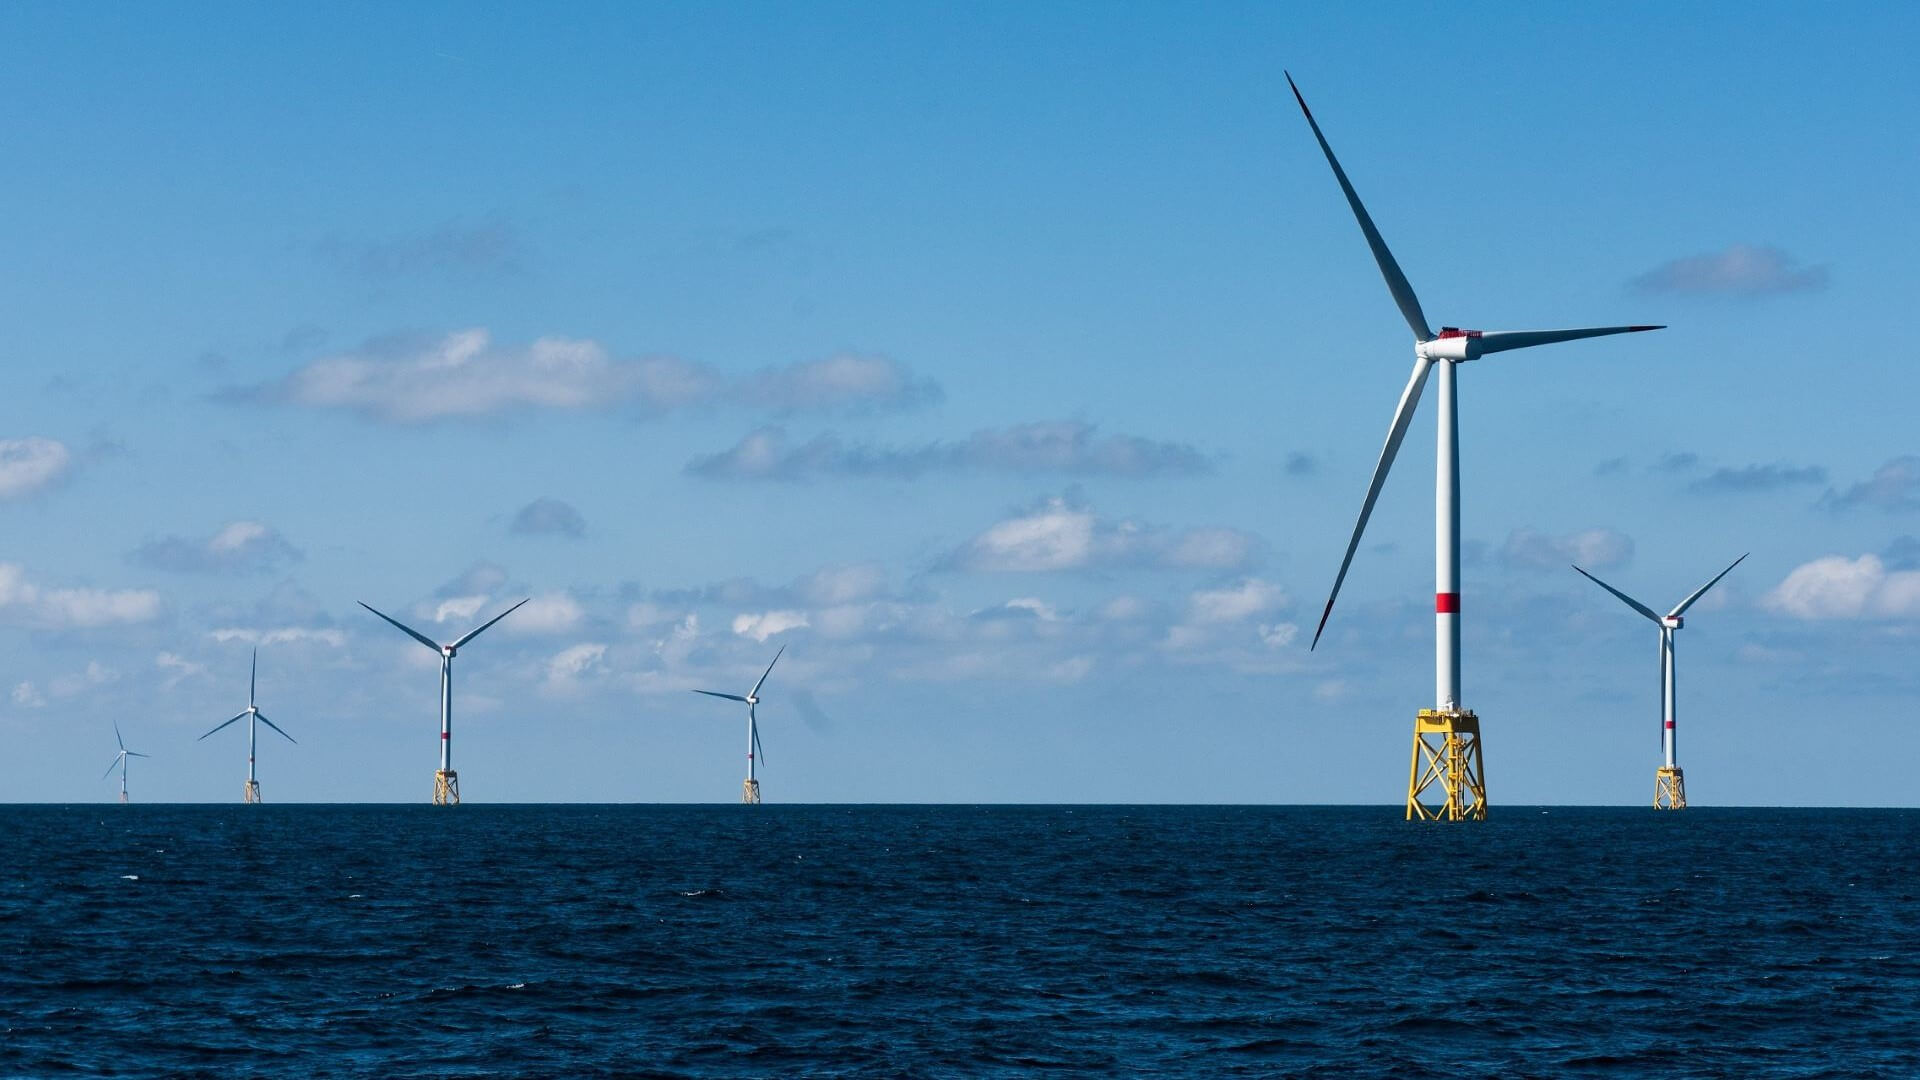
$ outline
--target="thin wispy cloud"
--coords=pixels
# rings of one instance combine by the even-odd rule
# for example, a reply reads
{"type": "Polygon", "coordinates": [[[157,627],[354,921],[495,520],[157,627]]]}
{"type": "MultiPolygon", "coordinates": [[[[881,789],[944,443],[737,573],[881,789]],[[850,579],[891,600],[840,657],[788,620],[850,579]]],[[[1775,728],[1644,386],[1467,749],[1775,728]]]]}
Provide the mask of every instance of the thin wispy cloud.
{"type": "Polygon", "coordinates": [[[172,536],[147,541],[130,553],[128,558],[135,564],[169,572],[197,574],[236,574],[273,572],[303,558],[303,553],[273,528],[257,521],[235,521],[224,526],[208,537],[196,538],[172,536]]]}
{"type": "Polygon", "coordinates": [[[1717,468],[1688,485],[1688,490],[1704,494],[1758,493],[1826,483],[1828,470],[1818,466],[1797,466],[1779,463],[1717,468]]]}
{"type": "Polygon", "coordinates": [[[517,512],[509,525],[509,532],[518,535],[551,535],[574,539],[582,538],[587,530],[584,515],[565,501],[543,496],[527,504],[517,512]]]}
{"type": "Polygon", "coordinates": [[[1523,528],[1511,532],[1500,552],[1503,561],[1512,566],[1544,570],[1564,570],[1570,563],[1590,570],[1622,566],[1632,558],[1635,544],[1626,534],[1607,528],[1594,528],[1566,534],[1548,534],[1523,528]]]}
{"type": "Polygon", "coordinates": [[[152,589],[102,589],[86,587],[44,587],[27,579],[24,568],[17,564],[0,563],[0,618],[46,629],[80,629],[149,622],[161,615],[160,595],[152,589]]]}
{"type": "Polygon", "coordinates": [[[0,499],[17,498],[41,492],[65,479],[74,467],[74,454],[63,442],[37,435],[18,438],[0,439],[0,499]]]}
{"type": "Polygon", "coordinates": [[[1828,284],[1828,272],[1824,266],[1801,266],[1793,256],[1776,247],[1735,244],[1723,250],[1671,260],[1632,280],[1633,291],[1653,295],[1747,298],[1821,290],[1828,284]]]}
{"type": "Polygon", "coordinates": [[[1232,570],[1247,567],[1257,560],[1261,544],[1250,534],[1227,528],[1174,529],[1130,520],[1109,520],[1067,498],[1051,498],[1017,515],[997,522],[948,555],[941,563],[943,568],[977,572],[1040,572],[1132,567],[1232,570]]]}
{"type": "Polygon", "coordinates": [[[1834,510],[1847,510],[1865,507],[1892,512],[1920,510],[1920,456],[1901,456],[1891,459],[1877,469],[1869,479],[1851,485],[1843,490],[1830,489],[1820,498],[1821,505],[1834,510]]]}
{"type": "Polygon", "coordinates": [[[831,477],[911,479],[932,472],[967,471],[1122,476],[1199,473],[1210,468],[1208,459],[1191,445],[1120,434],[1102,436],[1092,424],[1076,421],[1047,421],[978,430],[964,439],[895,446],[847,442],[830,432],[798,445],[790,443],[782,427],[766,427],[753,432],[727,450],[693,459],[684,470],[690,475],[711,479],[796,482],[831,477]]]}

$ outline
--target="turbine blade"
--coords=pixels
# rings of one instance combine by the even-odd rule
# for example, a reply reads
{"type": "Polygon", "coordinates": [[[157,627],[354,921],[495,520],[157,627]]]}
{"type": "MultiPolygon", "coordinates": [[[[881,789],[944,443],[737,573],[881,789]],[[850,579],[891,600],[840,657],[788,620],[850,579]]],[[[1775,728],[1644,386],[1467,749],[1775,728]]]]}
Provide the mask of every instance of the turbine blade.
{"type": "Polygon", "coordinates": [[[695,693],[727,699],[744,703],[747,699],[743,696],[719,692],[700,690],[694,690],[695,693]]]}
{"type": "Polygon", "coordinates": [[[760,763],[764,765],[766,763],[764,753],[756,724],[753,729],[753,743],[756,756],[760,763]]]}
{"type": "Polygon", "coordinates": [[[127,757],[136,757],[149,758],[151,755],[139,752],[127,751],[127,757]]]}
{"type": "Polygon", "coordinates": [[[123,739],[117,725],[117,719],[113,723],[116,741],[121,751],[125,752],[125,747],[123,739]]]}
{"type": "Polygon", "coordinates": [[[1672,616],[1680,616],[1697,600],[1742,562],[1750,553],[1741,556],[1711,580],[1691,594],[1670,612],[1672,616]]]}
{"type": "Polygon", "coordinates": [[[452,648],[457,649],[476,637],[485,630],[506,617],[529,601],[530,596],[517,603],[492,619],[476,628],[452,643],[452,648]]]}
{"type": "Polygon", "coordinates": [[[102,777],[103,780],[109,777],[114,770],[120,765],[124,753],[115,757],[102,777]]]}
{"type": "Polygon", "coordinates": [[[439,644],[402,623],[362,602],[357,601],[361,606],[429,648],[437,654],[443,652],[439,644]]]}
{"type": "Polygon", "coordinates": [[[199,737],[196,741],[203,740],[213,734],[247,715],[246,710],[242,712],[218,725],[213,729],[199,737]]]}
{"type": "Polygon", "coordinates": [[[254,704],[257,682],[257,647],[254,647],[252,655],[252,664],[250,670],[249,701],[250,706],[254,704]]]}
{"type": "Polygon", "coordinates": [[[1575,565],[1574,569],[1619,599],[1657,625],[1664,625],[1660,616],[1647,607],[1575,565]]]}
{"type": "Polygon", "coordinates": [[[1416,360],[1410,378],[1397,407],[1353,532],[1310,647],[1316,648],[1386,477],[1409,426],[1433,363],[1424,356],[1416,360]]]}
{"type": "Polygon", "coordinates": [[[256,711],[257,718],[275,731],[281,734],[290,741],[297,745],[297,741],[289,734],[272,722],[265,714],[256,711]]]}
{"type": "Polygon", "coordinates": [[[766,670],[750,691],[748,697],[757,697],[759,690],[784,651],[784,643],[777,652],[775,657],[766,670]]]}
{"type": "Polygon", "coordinates": [[[1659,330],[1666,327],[1657,325],[1622,326],[1534,331],[1486,331],[1478,333],[1476,353],[1480,355],[1580,339],[1636,332],[1659,330]]]}
{"type": "Polygon", "coordinates": [[[1291,76],[1287,74],[1289,84],[1359,224],[1394,299],[1418,342],[1427,342],[1433,336],[1412,288],[1378,231],[1312,115],[1291,76]]]}

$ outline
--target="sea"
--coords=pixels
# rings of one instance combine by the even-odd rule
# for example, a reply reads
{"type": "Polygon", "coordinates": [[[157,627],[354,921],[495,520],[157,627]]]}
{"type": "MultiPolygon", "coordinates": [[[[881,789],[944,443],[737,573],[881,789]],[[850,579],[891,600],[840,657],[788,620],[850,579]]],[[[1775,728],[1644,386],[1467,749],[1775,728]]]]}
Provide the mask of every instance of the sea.
{"type": "Polygon", "coordinates": [[[1494,807],[1486,823],[1408,824],[1398,807],[875,805],[467,805],[100,805],[0,807],[0,1076],[221,1077],[1920,1077],[1920,810],[1494,807]]]}

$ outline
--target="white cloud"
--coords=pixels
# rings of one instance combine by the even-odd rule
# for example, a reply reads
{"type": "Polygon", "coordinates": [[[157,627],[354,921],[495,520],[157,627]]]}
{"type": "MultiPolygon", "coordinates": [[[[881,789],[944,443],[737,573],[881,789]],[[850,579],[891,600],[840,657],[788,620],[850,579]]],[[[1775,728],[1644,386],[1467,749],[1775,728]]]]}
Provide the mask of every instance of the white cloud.
{"type": "Polygon", "coordinates": [[[14,498],[41,491],[65,477],[72,468],[73,456],[67,445],[55,440],[37,436],[0,440],[0,498],[14,498]]]}
{"type": "Polygon", "coordinates": [[[649,602],[643,601],[630,606],[627,612],[626,620],[629,627],[635,629],[643,629],[664,623],[678,620],[681,616],[680,612],[668,609],[649,602]]]}
{"type": "Polygon", "coordinates": [[[39,692],[31,681],[22,681],[15,686],[11,692],[12,699],[15,704],[27,708],[40,708],[46,706],[46,697],[39,692]]]}
{"type": "Polygon", "coordinates": [[[1571,563],[1587,569],[1602,569],[1624,565],[1634,554],[1634,542],[1625,534],[1609,528],[1593,528],[1562,535],[1551,535],[1524,528],[1512,531],[1502,549],[1501,556],[1509,564],[1540,569],[1563,570],[1571,563]]]}
{"type": "Polygon", "coordinates": [[[256,645],[293,644],[311,641],[337,648],[345,645],[345,633],[339,630],[328,628],[282,627],[262,631],[244,628],[221,628],[210,631],[209,636],[218,643],[237,642],[256,645]]]}
{"type": "Polygon", "coordinates": [[[134,562],[156,569],[181,573],[235,573],[270,572],[303,558],[303,553],[274,529],[258,521],[242,520],[229,523],[205,539],[171,536],[145,542],[129,556],[134,562]]]}
{"type": "Polygon", "coordinates": [[[764,643],[769,637],[795,629],[809,627],[810,621],[806,612],[791,610],[774,610],[761,613],[741,613],[732,620],[731,629],[734,634],[749,637],[764,643]]]}
{"type": "Polygon", "coordinates": [[[899,445],[848,443],[830,431],[797,445],[788,443],[785,430],[776,426],[757,429],[726,450],[693,458],[684,469],[689,475],[720,480],[803,481],[828,476],[912,479],[927,473],[967,471],[1018,473],[1048,472],[1075,475],[1134,476],[1206,472],[1210,466],[1207,457],[1190,445],[1121,434],[1100,436],[1094,426],[1080,421],[1043,421],[975,431],[963,439],[899,445]]]}
{"type": "Polygon", "coordinates": [[[57,676],[48,682],[48,694],[55,698],[72,698],[91,688],[117,682],[121,676],[118,671],[102,664],[96,660],[91,660],[81,672],[57,676]]]}
{"type": "Polygon", "coordinates": [[[1139,598],[1129,595],[1123,595],[1111,599],[1098,610],[1102,618],[1111,621],[1127,621],[1139,618],[1147,612],[1147,605],[1139,598]]]}
{"type": "Polygon", "coordinates": [[[1043,622],[1059,622],[1061,617],[1055,609],[1038,598],[1028,597],[1010,599],[1003,605],[1005,609],[1028,612],[1043,622]]]}
{"type": "Polygon", "coordinates": [[[1256,629],[1263,643],[1272,648],[1281,648],[1292,644],[1297,638],[1299,627],[1291,621],[1273,624],[1260,624],[1256,629]]]}
{"type": "Polygon", "coordinates": [[[1920,616],[1920,570],[1888,571],[1878,556],[1866,553],[1853,560],[1842,556],[1828,556],[1800,565],[1762,599],[1764,607],[1802,619],[1902,618],[1920,616]]]}
{"type": "Polygon", "coordinates": [[[1250,578],[1231,588],[1195,591],[1189,599],[1189,621],[1195,623],[1215,623],[1235,621],[1276,610],[1286,606],[1287,598],[1283,590],[1270,582],[1250,578]]]}
{"type": "Polygon", "coordinates": [[[877,562],[825,568],[802,580],[797,587],[799,594],[810,603],[825,606],[854,603],[874,599],[885,595],[887,588],[887,571],[877,562]]]}
{"type": "Polygon", "coordinates": [[[502,624],[520,634],[549,634],[563,632],[576,626],[584,616],[582,606],[567,593],[555,592],[533,597],[502,624]]]}
{"type": "Polygon", "coordinates": [[[601,643],[582,643],[563,650],[552,657],[548,663],[547,678],[550,683],[566,683],[577,679],[592,669],[602,664],[608,647],[601,643]]]}
{"type": "Polygon", "coordinates": [[[451,620],[464,621],[472,620],[489,598],[485,595],[451,597],[441,601],[433,610],[432,621],[439,623],[451,620]]]}
{"type": "Polygon", "coordinates": [[[1130,520],[1112,521],[1101,519],[1091,510],[1060,498],[1052,498],[1026,513],[995,523],[948,557],[947,565],[967,570],[993,572],[1038,572],[1082,569],[1097,566],[1154,566],[1166,568],[1235,569],[1252,563],[1259,545],[1251,535],[1228,529],[1196,529],[1179,532],[1130,520]]]}
{"type": "Polygon", "coordinates": [[[57,629],[86,628],[151,621],[159,616],[161,607],[159,593],[149,589],[111,590],[88,588],[43,588],[26,580],[23,568],[17,564],[0,563],[0,613],[39,627],[57,629]]]}
{"type": "Polygon", "coordinates": [[[156,666],[169,674],[162,687],[169,690],[185,679],[207,674],[208,669],[204,664],[188,660],[172,652],[162,651],[155,658],[156,666]]]}

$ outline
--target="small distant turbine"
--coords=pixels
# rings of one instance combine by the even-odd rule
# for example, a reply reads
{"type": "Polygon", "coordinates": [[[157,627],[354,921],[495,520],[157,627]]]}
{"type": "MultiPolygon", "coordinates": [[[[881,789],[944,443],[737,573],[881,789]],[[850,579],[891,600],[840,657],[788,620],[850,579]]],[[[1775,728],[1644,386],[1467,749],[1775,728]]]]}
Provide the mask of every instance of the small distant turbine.
{"type": "Polygon", "coordinates": [[[747,695],[743,696],[719,692],[700,690],[694,692],[748,704],[749,713],[747,758],[748,772],[743,787],[743,804],[757,804],[761,803],[760,790],[756,772],[756,754],[763,758],[757,728],[756,706],[759,700],[758,693],[774,666],[784,651],[783,644],[766,670],[747,695]]]}
{"type": "Polygon", "coordinates": [[[450,756],[451,730],[451,662],[461,647],[529,601],[530,597],[515,604],[504,612],[450,643],[442,645],[361,601],[361,606],[434,651],[441,656],[441,702],[440,763],[435,775],[435,791],[433,801],[434,805],[458,805],[460,801],[457,774],[452,768],[450,756]]]}
{"type": "Polygon", "coordinates": [[[119,751],[113,761],[103,775],[103,780],[110,776],[117,767],[120,772],[120,783],[119,802],[123,804],[128,803],[127,778],[127,759],[131,757],[151,757],[148,754],[132,751],[127,748],[115,721],[114,728],[119,751]]]}
{"type": "Polygon", "coordinates": [[[1684,612],[1748,556],[1743,554],[1719,574],[1686,597],[1664,617],[1577,566],[1573,568],[1660,627],[1660,689],[1662,705],[1661,741],[1664,763],[1656,772],[1655,808],[1682,809],[1686,807],[1683,772],[1677,764],[1677,706],[1675,660],[1675,632],[1684,626],[1684,612]]]}
{"type": "Polygon", "coordinates": [[[276,725],[259,710],[255,703],[255,693],[257,681],[257,647],[253,652],[253,659],[250,671],[249,702],[247,709],[202,735],[197,741],[202,740],[243,718],[249,719],[249,738],[248,771],[243,796],[244,803],[254,804],[262,801],[255,773],[255,765],[257,746],[257,725],[254,721],[264,723],[289,741],[297,744],[297,740],[276,725]]]}

